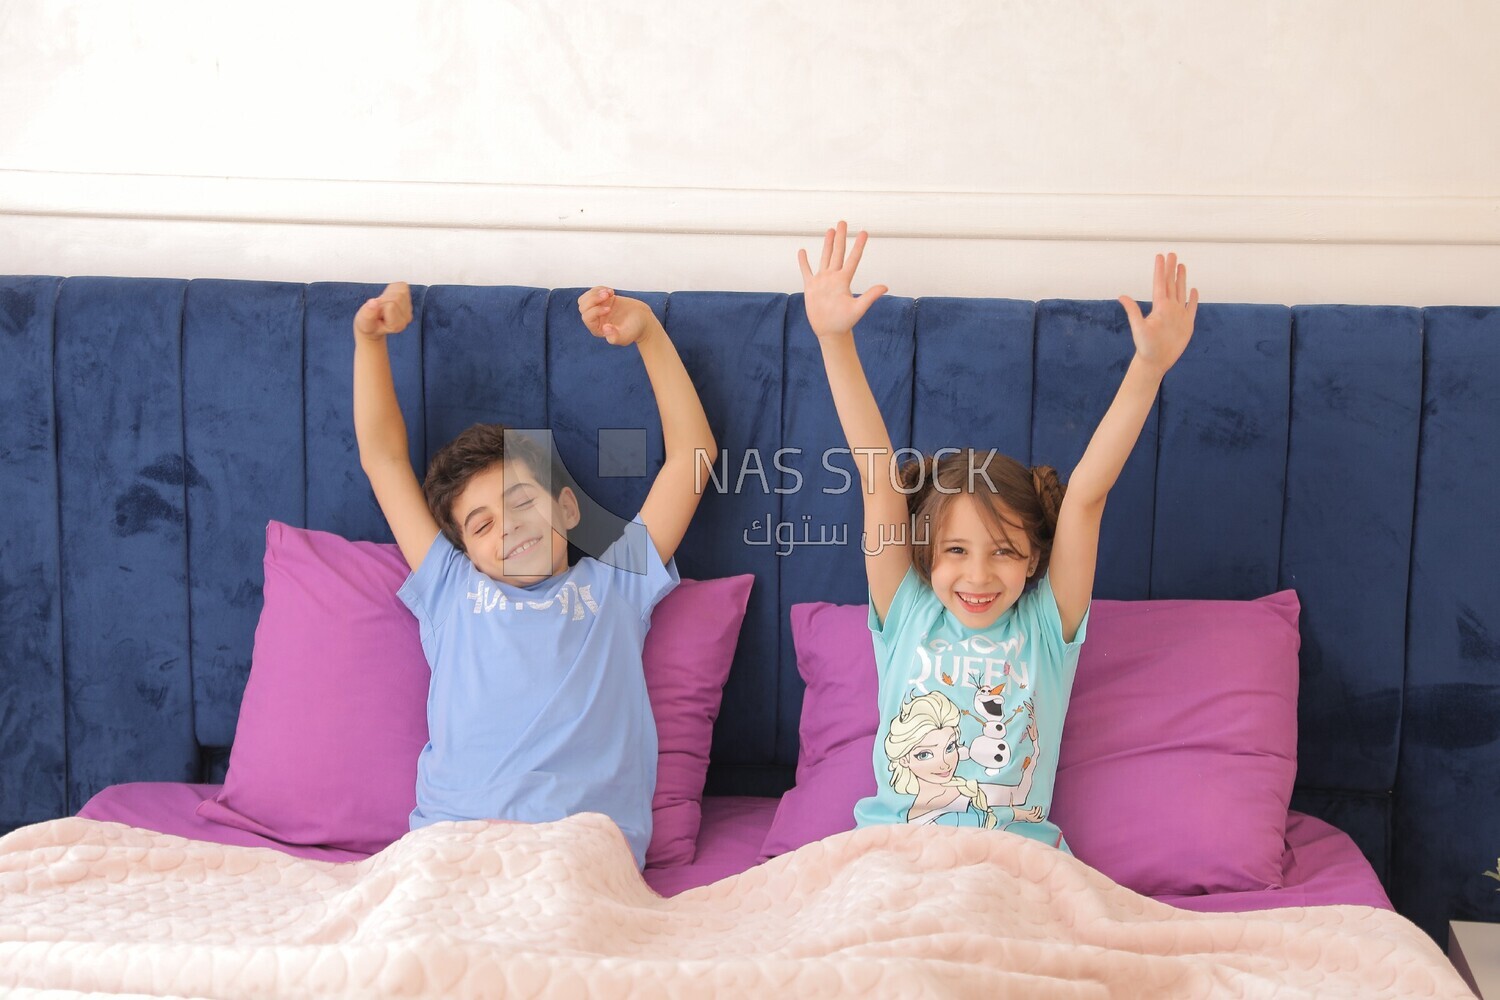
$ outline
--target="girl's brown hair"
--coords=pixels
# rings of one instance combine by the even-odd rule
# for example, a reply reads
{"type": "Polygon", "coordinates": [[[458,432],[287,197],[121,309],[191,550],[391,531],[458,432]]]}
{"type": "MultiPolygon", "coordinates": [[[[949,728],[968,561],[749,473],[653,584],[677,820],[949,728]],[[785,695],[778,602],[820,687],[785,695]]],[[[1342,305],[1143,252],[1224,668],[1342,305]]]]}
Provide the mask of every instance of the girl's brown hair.
{"type": "Polygon", "coordinates": [[[941,459],[928,455],[900,467],[900,488],[906,493],[913,535],[912,562],[922,580],[930,585],[933,561],[932,534],[940,529],[957,494],[967,494],[978,503],[981,515],[997,536],[1012,539],[1012,530],[1022,530],[1039,562],[1032,576],[1038,578],[1046,572],[1058,515],[1066,487],[1052,466],[1028,467],[994,450],[963,449],[944,453],[941,459]]]}

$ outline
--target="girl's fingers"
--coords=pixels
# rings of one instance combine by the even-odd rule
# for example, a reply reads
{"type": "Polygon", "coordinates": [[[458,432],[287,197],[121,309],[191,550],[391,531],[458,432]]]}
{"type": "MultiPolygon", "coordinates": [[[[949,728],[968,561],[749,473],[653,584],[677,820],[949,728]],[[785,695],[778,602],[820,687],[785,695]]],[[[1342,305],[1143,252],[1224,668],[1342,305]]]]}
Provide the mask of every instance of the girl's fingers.
{"type": "Polygon", "coordinates": [[[1153,300],[1162,302],[1166,297],[1165,260],[1162,254],[1157,254],[1155,260],[1153,282],[1153,300]]]}
{"type": "Polygon", "coordinates": [[[854,246],[851,252],[846,263],[846,268],[852,276],[857,268],[861,258],[863,250],[867,241],[867,233],[862,231],[857,234],[854,246]]]}
{"type": "Polygon", "coordinates": [[[831,228],[826,231],[819,271],[829,268],[832,255],[835,236],[835,230],[831,228]]]}
{"type": "Polygon", "coordinates": [[[1177,264],[1175,252],[1167,255],[1164,272],[1166,296],[1169,301],[1178,301],[1176,280],[1177,264]]]}
{"type": "Polygon", "coordinates": [[[1135,301],[1129,297],[1122,295],[1118,299],[1124,308],[1132,328],[1143,321],[1141,310],[1135,301]]]}
{"type": "Polygon", "coordinates": [[[869,289],[855,300],[856,323],[861,319],[875,302],[889,290],[885,285],[876,285],[869,289]]]}
{"type": "Polygon", "coordinates": [[[1189,320],[1194,321],[1199,301],[1199,294],[1197,288],[1192,288],[1187,304],[1187,309],[1189,320]]]}
{"type": "Polygon", "coordinates": [[[834,270],[842,270],[844,262],[847,237],[847,224],[842,220],[837,224],[831,263],[834,270]]]}
{"type": "Polygon", "coordinates": [[[1177,301],[1185,303],[1187,294],[1186,269],[1186,265],[1178,263],[1175,286],[1177,301]]]}
{"type": "Polygon", "coordinates": [[[808,257],[805,249],[799,249],[798,254],[798,261],[804,282],[812,281],[813,273],[810,267],[808,257]]]}

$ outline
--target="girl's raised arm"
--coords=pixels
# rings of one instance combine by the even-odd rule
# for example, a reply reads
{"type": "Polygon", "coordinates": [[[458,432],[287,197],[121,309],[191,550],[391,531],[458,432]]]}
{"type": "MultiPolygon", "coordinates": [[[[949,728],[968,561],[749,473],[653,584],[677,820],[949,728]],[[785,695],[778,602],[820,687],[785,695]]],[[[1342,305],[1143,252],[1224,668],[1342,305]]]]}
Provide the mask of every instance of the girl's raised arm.
{"type": "Polygon", "coordinates": [[[1153,288],[1153,305],[1149,318],[1144,318],[1136,302],[1124,295],[1119,300],[1127,313],[1136,350],[1118,392],[1070,477],[1058,517],[1048,572],[1061,619],[1064,640],[1071,643],[1089,605],[1095,573],[1100,524],[1106,499],[1137,440],[1165,374],[1180,357],[1192,335],[1198,300],[1197,289],[1188,290],[1185,267],[1172,255],[1156,255],[1153,288]]]}
{"type": "Polygon", "coordinates": [[[896,487],[891,467],[892,449],[890,437],[856,352],[852,330],[873,303],[889,289],[877,284],[856,299],[850,287],[868,236],[861,231],[846,259],[847,225],[842,221],[826,232],[819,270],[814,274],[805,251],[798,253],[804,284],[804,303],[810,325],[819,340],[834,402],[849,448],[857,458],[864,502],[864,553],[871,598],[875,612],[882,622],[910,563],[909,521],[906,498],[896,487]]]}

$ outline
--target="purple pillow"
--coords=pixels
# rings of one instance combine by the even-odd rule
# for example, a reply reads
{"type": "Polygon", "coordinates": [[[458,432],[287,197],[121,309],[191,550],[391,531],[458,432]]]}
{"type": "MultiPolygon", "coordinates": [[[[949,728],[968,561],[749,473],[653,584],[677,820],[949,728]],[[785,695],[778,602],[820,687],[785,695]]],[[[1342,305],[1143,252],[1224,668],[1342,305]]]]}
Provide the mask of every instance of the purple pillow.
{"type": "MultiPolygon", "coordinates": [[[[323,845],[374,854],[408,832],[415,791],[417,757],[427,740],[426,703],[430,672],[420,645],[418,623],[395,595],[409,570],[395,545],[362,542],[271,521],[267,529],[264,602],[224,787],[196,810],[204,818],[290,844],[323,845]]],[[[684,580],[655,607],[643,654],[644,673],[659,732],[658,778],[647,863],[674,864],[692,860],[712,730],[753,578],[748,575],[708,581],[684,580]]]]}
{"type": "MultiPolygon", "coordinates": [[[[1299,601],[1292,590],[1249,601],[1094,601],[1064,730],[1051,818],[1061,827],[1076,856],[1138,893],[1155,895],[1262,889],[1280,886],[1287,812],[1296,768],[1299,601]]],[[[799,669],[807,683],[800,729],[803,741],[796,786],[784,797],[763,845],[762,856],[773,856],[852,827],[854,802],[876,790],[872,761],[877,720],[875,670],[865,606],[794,605],[791,618],[799,669]]]]}
{"type": "Polygon", "coordinates": [[[1146,895],[1188,895],[1282,887],[1286,816],[1296,774],[1299,599],[1289,590],[1251,601],[1170,600],[1135,602],[1095,601],[1064,730],[1051,817],[1064,832],[1075,855],[1118,882],[1146,895]]]}
{"type": "Polygon", "coordinates": [[[425,705],[430,676],[413,616],[395,596],[409,569],[395,546],[345,539],[272,521],[267,526],[262,611],[255,634],[252,660],[223,789],[196,808],[200,817],[290,844],[328,846],[373,854],[408,832],[410,811],[415,807],[416,759],[428,739],[425,705]]]}
{"type": "Polygon", "coordinates": [[[866,605],[793,604],[790,617],[799,673],[806,685],[799,729],[800,742],[795,786],[783,795],[761,850],[762,861],[854,827],[852,811],[858,799],[875,794],[876,786],[872,762],[875,734],[878,727],[878,683],[866,605]]]}
{"type": "Polygon", "coordinates": [[[684,579],[655,606],[643,650],[644,674],[658,734],[657,782],[652,804],[653,831],[646,853],[646,866],[661,867],[690,863],[694,859],[701,820],[701,802],[709,761],[713,726],[719,710],[723,688],[733,660],[754,576],[744,575],[701,581],[684,579]]]}

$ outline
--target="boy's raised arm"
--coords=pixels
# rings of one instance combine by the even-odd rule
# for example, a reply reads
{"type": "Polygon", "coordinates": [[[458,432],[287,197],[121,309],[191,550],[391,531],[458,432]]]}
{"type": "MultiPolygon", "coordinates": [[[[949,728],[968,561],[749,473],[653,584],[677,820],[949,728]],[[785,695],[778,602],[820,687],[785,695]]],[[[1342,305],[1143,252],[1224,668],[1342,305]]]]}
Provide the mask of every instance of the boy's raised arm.
{"type": "Polygon", "coordinates": [[[353,320],[355,347],[353,382],[354,423],[362,467],[407,564],[415,571],[420,565],[439,530],[429,510],[409,458],[407,434],[394,387],[385,337],[403,331],[413,317],[408,284],[399,282],[388,285],[380,297],[366,301],[353,320]]]}
{"type": "Polygon", "coordinates": [[[698,395],[674,345],[648,306],[638,300],[615,295],[612,289],[595,286],[579,298],[580,315],[590,332],[614,345],[637,345],[656,399],[662,424],[665,458],[639,513],[664,563],[671,559],[684,535],[701,498],[697,470],[701,461],[711,466],[717,456],[717,446],[698,395]]]}

